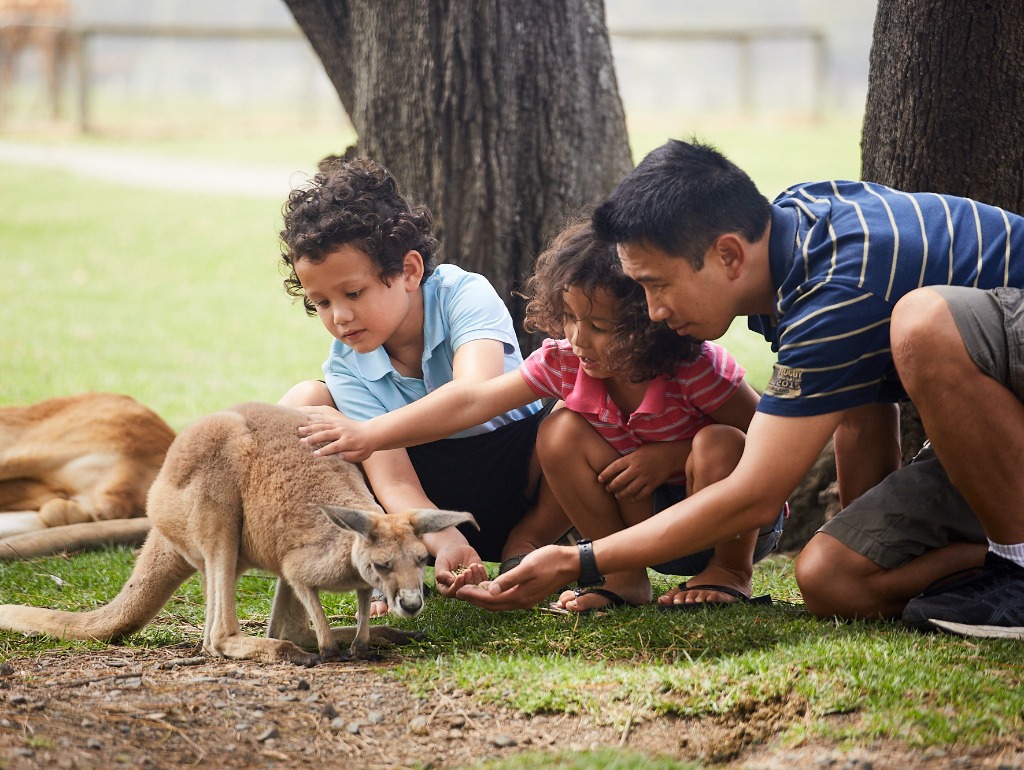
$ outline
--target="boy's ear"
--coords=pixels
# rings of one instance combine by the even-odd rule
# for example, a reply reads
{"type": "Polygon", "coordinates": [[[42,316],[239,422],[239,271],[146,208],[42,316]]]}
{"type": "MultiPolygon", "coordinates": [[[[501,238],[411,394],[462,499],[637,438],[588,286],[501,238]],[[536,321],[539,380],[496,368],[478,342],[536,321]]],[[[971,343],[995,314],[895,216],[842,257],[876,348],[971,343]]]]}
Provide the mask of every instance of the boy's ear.
{"type": "Polygon", "coordinates": [[[410,250],[403,256],[403,281],[408,291],[412,291],[419,287],[424,273],[424,265],[422,256],[417,250],[410,250]]]}

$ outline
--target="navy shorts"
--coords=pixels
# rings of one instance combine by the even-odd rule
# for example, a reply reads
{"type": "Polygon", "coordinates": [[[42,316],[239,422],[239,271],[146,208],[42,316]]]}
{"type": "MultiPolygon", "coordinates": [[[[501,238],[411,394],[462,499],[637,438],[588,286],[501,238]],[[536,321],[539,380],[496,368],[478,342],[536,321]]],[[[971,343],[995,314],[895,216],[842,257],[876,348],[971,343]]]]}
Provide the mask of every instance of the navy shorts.
{"type": "Polygon", "coordinates": [[[440,440],[406,449],[427,497],[441,509],[467,511],[473,514],[480,526],[479,532],[468,523],[458,527],[484,561],[500,561],[504,545],[511,531],[535,503],[525,496],[529,480],[529,467],[539,425],[553,405],[553,401],[537,413],[487,433],[464,438],[440,440]]]}
{"type": "MultiPolygon", "coordinates": [[[[714,553],[714,549],[708,549],[650,567],[661,574],[684,576],[691,576],[699,573],[707,567],[714,553]]],[[[759,562],[776,549],[782,534],[784,521],[788,514],[788,504],[780,512],[778,518],[771,524],[761,528],[757,539],[753,556],[753,563],[759,562]]],[[[681,485],[664,485],[654,492],[654,512],[656,513],[686,498],[686,488],[681,485]]]]}

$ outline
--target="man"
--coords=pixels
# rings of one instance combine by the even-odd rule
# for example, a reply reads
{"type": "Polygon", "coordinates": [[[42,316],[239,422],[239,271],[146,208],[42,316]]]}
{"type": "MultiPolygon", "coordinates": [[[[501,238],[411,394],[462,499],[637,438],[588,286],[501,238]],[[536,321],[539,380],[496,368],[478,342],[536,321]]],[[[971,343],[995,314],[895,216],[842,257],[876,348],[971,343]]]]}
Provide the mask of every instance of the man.
{"type": "Polygon", "coordinates": [[[599,581],[599,570],[610,572],[657,563],[708,545],[725,530],[737,533],[768,524],[833,435],[843,512],[812,538],[797,561],[797,579],[809,609],[816,614],[866,618],[902,616],[910,625],[976,635],[1024,636],[1024,310],[1024,218],[965,198],[907,193],[863,182],[833,182],[799,185],[769,204],[745,173],[711,147],[672,141],[648,155],[594,214],[595,231],[617,244],[624,271],[644,286],[652,319],[699,339],[716,339],[742,314],[770,341],[779,358],[750,428],[742,460],[730,476],[640,524],[580,548],[545,547],[487,586],[462,588],[458,595],[490,609],[530,606],[582,572],[582,585],[599,581]],[[896,400],[905,392],[917,407],[933,447],[901,470],[896,400]]]}

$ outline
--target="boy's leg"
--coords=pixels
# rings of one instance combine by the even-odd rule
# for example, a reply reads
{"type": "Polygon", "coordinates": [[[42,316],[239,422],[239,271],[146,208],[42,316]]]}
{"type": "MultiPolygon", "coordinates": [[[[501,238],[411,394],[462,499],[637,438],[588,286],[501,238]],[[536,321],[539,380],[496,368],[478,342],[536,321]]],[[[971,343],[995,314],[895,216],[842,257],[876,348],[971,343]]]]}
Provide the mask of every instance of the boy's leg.
{"type": "MultiPolygon", "coordinates": [[[[650,497],[640,500],[619,500],[610,494],[596,476],[620,456],[583,417],[567,409],[561,409],[551,414],[542,424],[538,435],[537,450],[545,475],[562,509],[584,537],[595,539],[615,533],[650,516],[652,512],[650,497]],[[565,452],[566,447],[573,447],[573,452],[565,452]]],[[[604,589],[620,596],[626,603],[635,605],[650,602],[651,590],[646,569],[607,574],[604,589]]],[[[578,597],[566,591],[558,600],[561,605],[572,611],[584,611],[606,607],[611,601],[597,593],[588,593],[578,597]]]]}
{"type": "Polygon", "coordinates": [[[284,406],[295,408],[302,406],[324,406],[335,407],[335,403],[327,386],[324,382],[318,380],[302,381],[293,386],[279,399],[278,404],[284,406]]]}
{"type": "MultiPolygon", "coordinates": [[[[711,425],[702,429],[694,436],[686,467],[687,477],[687,494],[691,494],[728,476],[735,468],[742,454],[745,438],[743,433],[737,429],[727,425],[711,425]]],[[[716,544],[712,558],[706,567],[686,582],[692,586],[721,585],[736,589],[746,596],[750,596],[752,588],[753,554],[759,530],[753,530],[737,537],[716,544]]],[[[738,601],[734,596],[711,590],[683,589],[676,587],[659,597],[658,603],[663,605],[690,603],[726,603],[738,601]]]]}
{"type": "Polygon", "coordinates": [[[904,297],[894,309],[892,328],[894,358],[905,388],[920,412],[925,429],[953,484],[959,489],[983,525],[989,545],[983,574],[974,580],[911,600],[903,617],[910,624],[934,627],[942,622],[960,624],[959,632],[987,635],[1011,628],[1024,638],[1024,482],[1024,474],[1020,474],[1020,459],[1024,454],[1024,289],[999,289],[987,292],[959,287],[939,287],[919,290],[904,297]]]}
{"type": "MultiPolygon", "coordinates": [[[[510,533],[502,550],[502,565],[508,560],[523,556],[545,545],[553,543],[571,529],[572,524],[562,509],[553,491],[541,471],[540,462],[535,451],[531,461],[530,489],[537,491],[527,494],[528,498],[537,500],[510,533]]],[[[511,569],[516,564],[510,563],[506,569],[511,569]]]]}

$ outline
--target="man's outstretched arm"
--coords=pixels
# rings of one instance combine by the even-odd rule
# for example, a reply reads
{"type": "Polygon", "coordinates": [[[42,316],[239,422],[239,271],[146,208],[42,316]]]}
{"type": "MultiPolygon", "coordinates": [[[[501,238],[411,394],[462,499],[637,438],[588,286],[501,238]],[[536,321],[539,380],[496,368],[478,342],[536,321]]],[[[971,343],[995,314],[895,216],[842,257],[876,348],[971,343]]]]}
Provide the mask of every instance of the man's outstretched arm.
{"type": "MultiPolygon", "coordinates": [[[[706,549],[725,539],[770,523],[812,466],[840,422],[841,412],[811,417],[782,417],[757,413],[751,423],[743,456],[733,474],[638,524],[594,542],[593,549],[598,568],[603,573],[617,572],[656,564],[706,549]]],[[[547,546],[528,555],[519,566],[482,587],[464,586],[457,595],[482,607],[495,610],[531,607],[579,576],[579,558],[576,547],[547,546]]]]}

